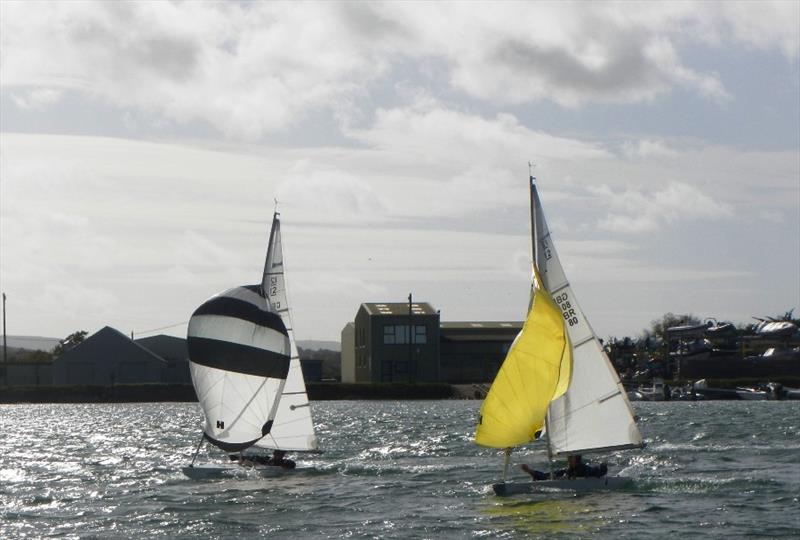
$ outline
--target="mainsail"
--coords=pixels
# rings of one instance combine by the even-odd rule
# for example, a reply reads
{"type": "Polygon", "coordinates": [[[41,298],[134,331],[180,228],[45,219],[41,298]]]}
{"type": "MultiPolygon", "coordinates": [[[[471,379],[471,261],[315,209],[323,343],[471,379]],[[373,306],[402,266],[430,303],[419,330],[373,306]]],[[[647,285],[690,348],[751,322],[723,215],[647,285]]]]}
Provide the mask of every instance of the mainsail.
{"type": "Polygon", "coordinates": [[[573,372],[571,382],[566,393],[550,405],[548,416],[548,439],[552,455],[577,454],[627,448],[641,447],[643,443],[624,389],[615,371],[578,303],[558,258],[542,208],[534,177],[530,177],[531,208],[535,242],[535,261],[541,273],[544,287],[550,292],[566,324],[573,351],[573,372]]]}
{"type": "Polygon", "coordinates": [[[279,216],[275,213],[263,275],[262,288],[273,312],[278,313],[287,330],[290,347],[290,359],[288,375],[280,397],[274,423],[270,432],[254,445],[261,448],[301,451],[311,451],[319,449],[315,433],[298,351],[294,337],[293,328],[286,287],[279,216]]]}
{"type": "Polygon", "coordinates": [[[569,384],[572,363],[570,342],[560,311],[548,293],[541,285],[541,279],[534,265],[534,294],[528,316],[521,331],[513,343],[482,405],[475,440],[477,444],[498,448],[509,448],[532,441],[542,433],[548,407],[552,400],[564,394],[569,384]]]}

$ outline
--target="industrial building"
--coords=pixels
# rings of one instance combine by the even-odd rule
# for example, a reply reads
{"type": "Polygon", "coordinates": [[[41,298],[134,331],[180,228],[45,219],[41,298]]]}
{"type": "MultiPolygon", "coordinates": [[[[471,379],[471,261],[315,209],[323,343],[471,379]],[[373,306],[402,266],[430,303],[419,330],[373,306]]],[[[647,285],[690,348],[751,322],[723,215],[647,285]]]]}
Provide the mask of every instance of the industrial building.
{"type": "Polygon", "coordinates": [[[440,367],[441,381],[453,384],[459,384],[489,382],[493,380],[515,338],[522,328],[523,322],[484,322],[443,322],[440,326],[440,367]]]}
{"type": "MultiPolygon", "coordinates": [[[[52,361],[52,371],[33,371],[29,366],[25,372],[9,371],[15,384],[58,385],[87,385],[110,386],[117,384],[171,384],[188,385],[192,384],[189,366],[188,350],[186,339],[172,336],[160,335],[133,340],[114,328],[105,327],[52,361]]],[[[322,377],[322,362],[318,359],[302,359],[301,363],[306,381],[319,381],[322,377]]]]}
{"type": "Polygon", "coordinates": [[[167,361],[115,329],[106,326],[57,358],[53,362],[53,385],[97,385],[108,386],[116,384],[161,383],[169,365],[167,361]]]}
{"type": "Polygon", "coordinates": [[[455,384],[489,382],[493,379],[509,348],[522,326],[522,322],[440,322],[440,314],[428,303],[362,303],[352,323],[347,323],[342,331],[341,375],[343,382],[442,382],[455,384]]]}
{"type": "Polygon", "coordinates": [[[191,384],[191,377],[189,368],[188,349],[186,339],[167,335],[158,335],[149,337],[137,339],[133,342],[142,346],[162,358],[166,363],[161,382],[172,384],[191,384]]]}

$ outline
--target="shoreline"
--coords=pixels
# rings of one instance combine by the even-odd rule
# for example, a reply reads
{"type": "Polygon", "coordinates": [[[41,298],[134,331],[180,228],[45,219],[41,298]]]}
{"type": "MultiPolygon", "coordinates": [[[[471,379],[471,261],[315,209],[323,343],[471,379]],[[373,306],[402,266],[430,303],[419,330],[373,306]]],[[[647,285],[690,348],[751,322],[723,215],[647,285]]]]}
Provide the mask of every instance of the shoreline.
{"type": "MultiPolygon", "coordinates": [[[[0,404],[31,403],[137,403],[160,402],[198,402],[192,384],[120,384],[113,386],[66,385],[62,386],[0,386],[0,404]]],[[[306,383],[309,401],[351,400],[482,400],[490,384],[473,384],[453,385],[445,383],[306,383]]],[[[746,379],[730,379],[726,380],[708,380],[710,387],[722,390],[748,386],[757,382],[746,379]]],[[[708,396],[698,401],[737,398],[725,397],[722,392],[717,398],[708,396]]],[[[790,378],[783,383],[800,386],[800,381],[790,378]]],[[[665,381],[672,386],[673,381],[665,381]]]]}
{"type": "MultiPolygon", "coordinates": [[[[198,402],[194,387],[190,384],[120,384],[113,386],[68,385],[62,386],[0,386],[0,404],[29,403],[136,403],[159,402],[198,402]]],[[[307,390],[310,401],[333,400],[436,400],[459,399],[459,395],[452,385],[441,383],[381,383],[377,384],[339,383],[307,383],[307,390]]]]}

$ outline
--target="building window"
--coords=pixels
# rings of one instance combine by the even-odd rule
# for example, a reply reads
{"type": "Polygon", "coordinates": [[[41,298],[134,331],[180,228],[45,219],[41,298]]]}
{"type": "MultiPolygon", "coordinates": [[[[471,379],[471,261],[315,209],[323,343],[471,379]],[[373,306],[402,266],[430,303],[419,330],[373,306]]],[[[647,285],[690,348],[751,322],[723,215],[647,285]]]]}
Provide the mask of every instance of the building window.
{"type": "Polygon", "coordinates": [[[426,326],[422,325],[417,325],[419,326],[415,326],[414,344],[427,344],[427,337],[426,326]]]}
{"type": "Polygon", "coordinates": [[[408,344],[408,330],[407,326],[403,325],[397,325],[393,328],[395,328],[395,344],[408,344]]]}
{"type": "MultiPolygon", "coordinates": [[[[409,325],[387,325],[383,327],[383,343],[390,345],[400,345],[409,343],[409,325]]],[[[418,344],[427,344],[427,327],[424,325],[415,325],[414,330],[413,343],[418,344]]]]}
{"type": "Polygon", "coordinates": [[[388,325],[383,327],[383,344],[396,344],[395,330],[395,326],[388,325]]]}

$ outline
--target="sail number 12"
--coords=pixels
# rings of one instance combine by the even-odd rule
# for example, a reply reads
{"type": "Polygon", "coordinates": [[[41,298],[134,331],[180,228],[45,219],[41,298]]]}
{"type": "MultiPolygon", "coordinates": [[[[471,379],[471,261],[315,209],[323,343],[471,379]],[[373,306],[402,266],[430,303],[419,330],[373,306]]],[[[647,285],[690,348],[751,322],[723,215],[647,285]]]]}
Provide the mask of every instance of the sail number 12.
{"type": "MultiPolygon", "coordinates": [[[[270,282],[269,286],[268,295],[271,298],[277,297],[278,292],[277,284],[278,286],[278,280],[277,276],[270,276],[270,282]]],[[[280,309],[281,305],[280,301],[274,301],[273,304],[276,309],[280,309]]]]}
{"type": "Polygon", "coordinates": [[[577,325],[579,321],[578,320],[577,315],[569,300],[568,294],[564,292],[555,297],[554,300],[558,305],[562,312],[562,315],[566,322],[571,326],[577,325]]]}

